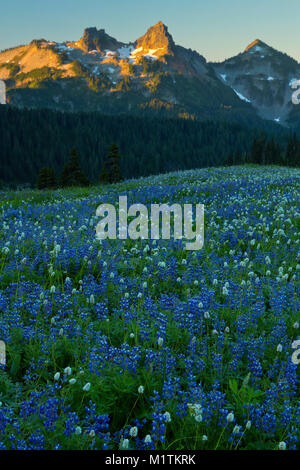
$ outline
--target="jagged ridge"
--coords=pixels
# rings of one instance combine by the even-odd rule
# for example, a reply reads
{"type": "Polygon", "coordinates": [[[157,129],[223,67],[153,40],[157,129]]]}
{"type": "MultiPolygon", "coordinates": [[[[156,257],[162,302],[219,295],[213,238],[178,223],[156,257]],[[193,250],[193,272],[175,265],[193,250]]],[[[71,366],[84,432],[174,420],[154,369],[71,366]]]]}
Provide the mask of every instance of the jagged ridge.
{"type": "Polygon", "coordinates": [[[255,107],[261,117],[278,121],[283,123],[288,121],[291,108],[289,101],[289,83],[294,79],[300,78],[300,66],[295,60],[273,49],[261,40],[257,39],[247,46],[245,51],[230,59],[218,64],[207,63],[204,57],[192,50],[176,45],[166,25],[160,21],[134,42],[126,44],[110,36],[102,29],[94,27],[85,29],[82,37],[78,42],[60,43],[43,40],[33,41],[28,45],[6,51],[0,53],[0,77],[6,81],[8,102],[17,106],[44,107],[73,111],[84,110],[99,110],[112,113],[125,112],[143,112],[154,110],[167,110],[173,115],[178,115],[203,117],[209,114],[215,117],[219,115],[228,119],[234,119],[237,112],[256,117],[255,107]]]}

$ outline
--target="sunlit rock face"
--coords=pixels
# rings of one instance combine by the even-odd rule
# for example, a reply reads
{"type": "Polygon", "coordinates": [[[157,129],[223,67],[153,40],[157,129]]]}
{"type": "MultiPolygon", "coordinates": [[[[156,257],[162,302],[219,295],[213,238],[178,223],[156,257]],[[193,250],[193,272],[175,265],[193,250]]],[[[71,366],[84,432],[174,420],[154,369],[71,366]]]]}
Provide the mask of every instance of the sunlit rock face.
{"type": "Polygon", "coordinates": [[[0,80],[0,104],[6,104],[6,86],[4,81],[2,80],[0,80]]]}

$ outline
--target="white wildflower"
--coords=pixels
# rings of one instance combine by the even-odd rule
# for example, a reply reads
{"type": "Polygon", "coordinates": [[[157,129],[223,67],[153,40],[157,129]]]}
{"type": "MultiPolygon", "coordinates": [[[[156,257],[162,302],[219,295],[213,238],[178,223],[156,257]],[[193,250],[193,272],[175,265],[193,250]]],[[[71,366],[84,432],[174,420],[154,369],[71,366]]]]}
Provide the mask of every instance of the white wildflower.
{"type": "Polygon", "coordinates": [[[88,392],[90,390],[91,386],[91,385],[89,382],[85,384],[83,388],[83,392],[84,391],[88,392]]]}
{"type": "Polygon", "coordinates": [[[132,427],[129,432],[130,436],[132,437],[136,437],[138,433],[138,428],[136,427],[132,427]]]}

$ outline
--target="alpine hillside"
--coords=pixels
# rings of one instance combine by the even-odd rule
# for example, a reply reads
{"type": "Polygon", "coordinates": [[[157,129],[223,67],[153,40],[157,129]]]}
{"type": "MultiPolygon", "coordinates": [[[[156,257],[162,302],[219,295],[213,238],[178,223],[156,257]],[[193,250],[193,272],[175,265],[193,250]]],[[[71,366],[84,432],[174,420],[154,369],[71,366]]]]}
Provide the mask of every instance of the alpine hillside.
{"type": "Polygon", "coordinates": [[[62,111],[98,111],[108,114],[129,114],[170,116],[174,117],[236,121],[248,124],[261,124],[261,118],[292,126],[299,121],[299,112],[291,102],[292,91],[290,86],[292,81],[300,77],[300,66],[295,60],[257,40],[247,47],[243,53],[222,63],[208,63],[204,57],[197,52],[177,45],[163,22],[158,22],[142,36],[131,43],[124,43],[112,37],[103,29],[87,28],[79,40],[62,43],[42,39],[34,40],[29,44],[0,52],[0,79],[5,81],[7,89],[7,103],[18,107],[39,108],[50,108],[62,111]]]}
{"type": "Polygon", "coordinates": [[[300,108],[292,104],[291,98],[293,91],[291,87],[293,82],[300,79],[300,65],[297,61],[285,54],[274,49],[258,39],[247,46],[244,52],[221,63],[216,63],[212,64],[223,83],[229,86],[245,101],[252,104],[262,118],[273,120],[276,122],[292,126],[299,124],[300,118],[300,108]]]}

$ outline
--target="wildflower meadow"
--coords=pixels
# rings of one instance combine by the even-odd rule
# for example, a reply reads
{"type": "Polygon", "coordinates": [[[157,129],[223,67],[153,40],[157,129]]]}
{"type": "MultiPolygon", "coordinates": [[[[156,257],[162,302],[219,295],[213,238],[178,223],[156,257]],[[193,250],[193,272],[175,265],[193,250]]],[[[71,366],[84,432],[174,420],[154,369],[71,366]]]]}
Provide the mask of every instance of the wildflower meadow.
{"type": "Polygon", "coordinates": [[[0,366],[0,450],[237,450],[300,450],[300,349],[297,342],[300,338],[299,272],[300,171],[292,168],[242,166],[205,169],[167,174],[105,186],[48,191],[0,191],[0,339],[5,348],[5,358],[0,366]],[[202,250],[187,251],[182,240],[100,240],[96,238],[97,208],[102,203],[116,204],[121,195],[128,197],[128,203],[205,204],[205,240],[202,250]]]}

